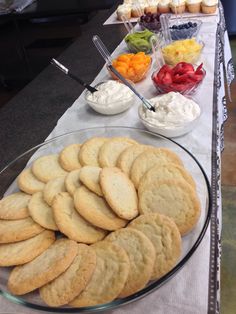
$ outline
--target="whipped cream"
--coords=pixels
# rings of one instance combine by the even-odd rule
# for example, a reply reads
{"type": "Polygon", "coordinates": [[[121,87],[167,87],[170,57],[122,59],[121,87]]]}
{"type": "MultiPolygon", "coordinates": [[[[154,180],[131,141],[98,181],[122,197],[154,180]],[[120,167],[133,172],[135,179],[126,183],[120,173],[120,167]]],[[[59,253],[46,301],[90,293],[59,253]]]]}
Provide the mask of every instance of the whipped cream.
{"type": "Polygon", "coordinates": [[[172,0],[170,4],[170,5],[178,7],[178,6],[183,5],[187,2],[184,0],[172,0]]]}
{"type": "Polygon", "coordinates": [[[183,126],[187,123],[189,123],[194,120],[199,116],[201,111],[199,105],[192,100],[180,94],[180,93],[171,92],[160,96],[156,97],[149,100],[151,104],[155,106],[155,112],[148,110],[144,109],[142,113],[142,117],[145,121],[150,123],[158,127],[161,127],[165,129],[175,129],[176,127],[183,126]]]}
{"type": "Polygon", "coordinates": [[[202,0],[202,4],[208,6],[213,6],[217,4],[218,4],[218,0],[202,0]]]}
{"type": "Polygon", "coordinates": [[[170,2],[170,0],[160,0],[159,3],[159,5],[160,7],[164,7],[169,6],[170,2]]]}
{"type": "Polygon", "coordinates": [[[202,0],[186,0],[186,3],[189,4],[198,4],[202,2],[202,0]]]}
{"type": "Polygon", "coordinates": [[[93,93],[87,92],[86,99],[93,109],[101,113],[106,114],[115,114],[123,111],[129,108],[133,103],[135,99],[135,96],[131,90],[127,86],[123,84],[118,81],[113,80],[109,80],[96,86],[97,91],[93,93]]]}
{"type": "Polygon", "coordinates": [[[160,0],[148,0],[147,2],[147,6],[151,6],[150,7],[154,6],[154,7],[158,5],[159,1],[160,0]]]}
{"type": "Polygon", "coordinates": [[[119,5],[116,11],[117,11],[118,14],[123,15],[121,14],[126,14],[130,12],[131,12],[131,5],[127,4],[121,4],[123,5],[119,5]]]}

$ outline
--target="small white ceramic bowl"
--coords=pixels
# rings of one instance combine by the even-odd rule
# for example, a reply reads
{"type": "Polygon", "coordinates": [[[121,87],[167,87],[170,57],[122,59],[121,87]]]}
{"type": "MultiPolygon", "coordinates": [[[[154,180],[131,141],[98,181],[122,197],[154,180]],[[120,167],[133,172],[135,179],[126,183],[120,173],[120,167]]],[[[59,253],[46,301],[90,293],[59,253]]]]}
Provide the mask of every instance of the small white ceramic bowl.
{"type": "MultiPolygon", "coordinates": [[[[134,94],[125,101],[120,101],[110,102],[110,103],[106,105],[104,104],[100,104],[97,102],[92,101],[88,99],[88,95],[89,95],[92,93],[87,90],[85,93],[85,99],[88,104],[92,109],[101,114],[106,115],[113,115],[121,113],[127,110],[134,104],[136,95],[134,94]]],[[[100,85],[105,83],[109,81],[103,81],[94,86],[96,88],[100,85]]],[[[128,82],[134,86],[134,84],[130,81],[128,82]]],[[[123,84],[119,82],[119,84],[123,84]]]]}
{"type": "Polygon", "coordinates": [[[152,132],[155,133],[171,138],[179,137],[184,135],[190,132],[195,128],[199,121],[200,117],[202,113],[202,110],[200,106],[200,115],[198,116],[193,120],[189,122],[181,123],[178,124],[173,127],[165,127],[156,125],[151,123],[145,119],[144,115],[144,111],[148,109],[144,108],[142,104],[139,107],[138,112],[140,120],[147,129],[152,132]]]}

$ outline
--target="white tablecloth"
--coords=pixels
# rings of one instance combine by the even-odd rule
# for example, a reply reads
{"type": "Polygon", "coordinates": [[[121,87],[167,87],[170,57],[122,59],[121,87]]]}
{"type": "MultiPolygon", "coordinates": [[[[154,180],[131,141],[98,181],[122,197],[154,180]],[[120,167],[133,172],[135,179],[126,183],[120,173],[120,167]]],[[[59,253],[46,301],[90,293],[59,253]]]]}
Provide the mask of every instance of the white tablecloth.
{"type": "MultiPolygon", "coordinates": [[[[201,106],[203,111],[199,124],[190,134],[174,139],[188,149],[199,161],[203,167],[211,183],[213,200],[212,219],[203,240],[195,253],[185,266],[168,282],[155,292],[136,302],[108,312],[114,314],[130,313],[135,314],[142,314],[146,312],[150,314],[202,314],[219,312],[219,249],[218,245],[220,234],[221,208],[220,179],[220,155],[222,144],[222,125],[226,115],[224,103],[225,95],[224,89],[223,68],[224,60],[230,70],[230,50],[227,42],[228,38],[224,26],[224,20],[220,6],[221,20],[218,16],[202,17],[203,25],[201,31],[201,37],[205,44],[204,50],[201,58],[207,73],[203,83],[194,97],[201,106]]],[[[144,128],[138,119],[137,109],[139,101],[127,112],[113,116],[103,116],[96,113],[86,105],[83,93],[65,113],[59,120],[55,128],[49,136],[48,139],[70,131],[96,126],[127,126],[144,128]]],[[[10,302],[0,296],[0,313],[33,313],[37,310],[27,309],[10,302]]],[[[155,92],[149,75],[147,79],[137,84],[137,89],[147,98],[154,96],[155,92]]],[[[109,78],[107,71],[104,67],[96,78],[95,83],[109,78]]],[[[116,56],[126,49],[123,41],[112,54],[116,56]]]]}

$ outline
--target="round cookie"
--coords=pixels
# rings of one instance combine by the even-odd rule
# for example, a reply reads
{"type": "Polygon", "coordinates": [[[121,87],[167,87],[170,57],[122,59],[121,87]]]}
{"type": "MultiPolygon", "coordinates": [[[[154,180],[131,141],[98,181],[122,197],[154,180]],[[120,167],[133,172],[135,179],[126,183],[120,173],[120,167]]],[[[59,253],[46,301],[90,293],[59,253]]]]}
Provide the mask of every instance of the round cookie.
{"type": "Polygon", "coordinates": [[[124,219],[130,220],[138,215],[138,201],[137,194],[135,188],[133,184],[130,180],[119,168],[113,167],[108,167],[102,169],[100,176],[100,184],[105,198],[108,203],[115,213],[120,217],[124,219]]]}
{"type": "Polygon", "coordinates": [[[33,237],[20,242],[4,244],[0,244],[0,266],[8,266],[19,265],[24,264],[29,262],[45,251],[55,240],[55,235],[53,231],[46,230],[33,237]]]}
{"type": "Polygon", "coordinates": [[[127,221],[118,217],[113,211],[104,199],[104,198],[100,197],[86,188],[87,187],[83,186],[78,188],[74,194],[74,201],[75,207],[79,214],[82,216],[93,225],[103,229],[112,231],[124,227],[127,223],[127,221]]]}
{"type": "Polygon", "coordinates": [[[130,228],[124,228],[119,230],[118,230],[111,233],[106,237],[105,241],[108,241],[118,245],[123,248],[126,252],[129,258],[130,262],[130,269],[127,281],[123,289],[119,295],[119,297],[126,297],[144,288],[150,279],[152,274],[155,260],[155,250],[153,245],[149,239],[141,232],[137,230],[130,228]]]}
{"type": "Polygon", "coordinates": [[[45,185],[45,184],[37,179],[34,175],[31,170],[31,168],[27,168],[21,172],[17,179],[17,183],[20,190],[24,191],[24,192],[29,194],[33,194],[37,192],[42,191],[45,185]]]}
{"type": "Polygon", "coordinates": [[[103,196],[99,181],[100,181],[100,175],[102,168],[93,166],[85,166],[81,168],[80,175],[80,181],[90,190],[100,196],[103,196]]]}
{"type": "Polygon", "coordinates": [[[79,188],[81,185],[81,183],[79,178],[80,174],[80,169],[78,169],[73,171],[72,171],[67,174],[65,178],[65,185],[66,189],[70,194],[72,197],[77,188],[79,188]]]}
{"type": "Polygon", "coordinates": [[[63,233],[69,238],[75,241],[90,244],[98,241],[103,239],[106,235],[106,231],[97,228],[84,219],[75,209],[73,199],[66,191],[57,195],[54,200],[52,206],[55,220],[59,230],[63,233]]]}
{"type": "Polygon", "coordinates": [[[123,137],[117,137],[108,140],[102,145],[99,151],[98,158],[100,167],[115,167],[117,163],[117,161],[121,153],[128,147],[135,144],[139,144],[137,142],[129,138],[123,137]]]}
{"type": "Polygon", "coordinates": [[[76,169],[80,169],[81,167],[81,165],[79,161],[79,153],[81,145],[82,144],[71,144],[63,149],[60,153],[59,156],[59,160],[61,167],[67,171],[72,171],[76,169]]]}
{"type": "Polygon", "coordinates": [[[167,179],[165,180],[161,180],[154,182],[151,186],[147,185],[145,189],[143,189],[139,196],[139,209],[142,214],[153,213],[157,212],[157,213],[166,215],[170,217],[174,220],[180,231],[181,235],[184,235],[193,229],[197,222],[199,218],[200,214],[200,204],[199,200],[195,191],[189,184],[182,180],[167,179]]]}
{"type": "Polygon", "coordinates": [[[129,259],[124,249],[114,244],[108,242],[102,241],[92,245],[96,253],[97,258],[96,267],[92,277],[88,284],[82,292],[71,302],[69,304],[75,307],[87,306],[91,306],[105,303],[110,302],[117,298],[122,290],[127,280],[130,268],[129,259]]]}
{"type": "Polygon", "coordinates": [[[178,228],[172,219],[164,215],[156,213],[139,216],[130,223],[128,227],[133,228],[142,232],[149,238],[153,245],[155,249],[156,256],[152,275],[151,280],[155,280],[161,277],[170,271],[175,265],[181,254],[181,236],[178,228]]]}
{"type": "Polygon", "coordinates": [[[77,243],[71,240],[65,239],[59,239],[52,244],[49,248],[40,255],[30,262],[21,266],[16,266],[11,272],[8,281],[8,288],[10,292],[16,295],[22,295],[35,290],[36,289],[43,286],[57,277],[67,269],[73,261],[76,255],[78,250],[77,243]]]}
{"type": "Polygon", "coordinates": [[[61,176],[53,179],[47,182],[43,191],[43,198],[49,206],[51,206],[53,201],[53,198],[58,194],[61,192],[65,192],[66,191],[65,182],[65,176],[61,176]]]}
{"type": "Polygon", "coordinates": [[[152,146],[142,145],[133,145],[128,147],[120,154],[120,155],[117,161],[117,167],[118,167],[128,176],[130,176],[130,171],[133,163],[136,158],[142,153],[151,147],[152,146]]]}
{"type": "Polygon", "coordinates": [[[45,229],[35,222],[29,217],[26,217],[28,218],[17,220],[0,220],[0,243],[11,243],[25,240],[33,237],[40,233],[45,229]]]}
{"type": "Polygon", "coordinates": [[[160,165],[169,163],[173,163],[178,165],[183,166],[183,164],[179,157],[172,151],[166,148],[154,148],[147,151],[146,151],[139,155],[135,160],[132,165],[130,175],[132,181],[137,189],[138,189],[139,183],[143,175],[151,168],[156,165],[160,165]]]}
{"type": "Polygon", "coordinates": [[[93,137],[84,142],[80,150],[79,154],[79,158],[81,165],[85,166],[88,165],[95,166],[99,167],[98,156],[99,151],[102,145],[108,140],[107,138],[99,137],[93,137]]]}
{"type": "Polygon", "coordinates": [[[0,219],[14,220],[21,219],[25,218],[29,216],[29,214],[27,206],[31,197],[30,195],[26,194],[23,192],[16,192],[5,197],[0,200],[0,219]]]}
{"type": "Polygon", "coordinates": [[[59,157],[57,154],[53,154],[51,155],[43,156],[34,161],[32,165],[32,171],[35,176],[41,181],[45,183],[54,178],[68,174],[67,173],[60,165],[59,161],[59,157]]]}
{"type": "Polygon", "coordinates": [[[183,180],[188,183],[196,190],[196,186],[195,182],[190,174],[186,169],[178,165],[170,163],[167,164],[161,165],[157,165],[149,169],[143,176],[140,181],[138,189],[138,193],[140,194],[144,188],[148,185],[152,185],[155,181],[159,180],[172,179],[183,180]]]}
{"type": "Polygon", "coordinates": [[[58,228],[54,220],[52,208],[44,201],[42,192],[38,192],[34,194],[33,194],[29,203],[28,206],[29,213],[33,220],[43,227],[47,229],[54,230],[58,230],[58,228]]]}
{"type": "Polygon", "coordinates": [[[80,294],[84,290],[92,276],[96,266],[96,254],[94,249],[90,246],[83,244],[78,244],[78,252],[75,258],[72,263],[67,270],[52,281],[40,288],[40,296],[44,301],[44,302],[50,306],[61,306],[67,304],[80,294]]]}

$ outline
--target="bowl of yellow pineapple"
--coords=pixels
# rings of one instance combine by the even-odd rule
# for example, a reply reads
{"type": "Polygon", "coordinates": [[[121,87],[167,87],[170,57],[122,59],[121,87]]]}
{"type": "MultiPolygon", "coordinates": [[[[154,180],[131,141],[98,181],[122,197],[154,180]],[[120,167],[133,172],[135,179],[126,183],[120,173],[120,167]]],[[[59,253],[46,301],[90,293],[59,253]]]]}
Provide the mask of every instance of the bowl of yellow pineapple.
{"type": "Polygon", "coordinates": [[[165,62],[170,65],[175,65],[180,62],[195,63],[197,62],[204,46],[203,42],[199,41],[198,41],[194,38],[190,38],[192,39],[187,39],[174,41],[162,47],[162,52],[165,62]]]}

